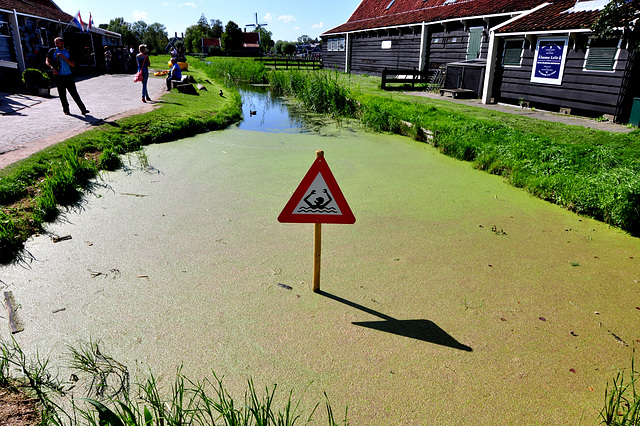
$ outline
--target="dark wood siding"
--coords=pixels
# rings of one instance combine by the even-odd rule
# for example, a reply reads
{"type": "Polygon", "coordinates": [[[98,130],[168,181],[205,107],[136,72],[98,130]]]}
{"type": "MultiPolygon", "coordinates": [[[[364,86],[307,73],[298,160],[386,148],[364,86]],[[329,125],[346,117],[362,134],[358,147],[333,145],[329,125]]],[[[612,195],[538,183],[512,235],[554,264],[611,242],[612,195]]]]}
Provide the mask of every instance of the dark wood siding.
{"type": "MultiPolygon", "coordinates": [[[[397,29],[375,33],[360,33],[350,34],[349,39],[350,67],[349,71],[355,74],[381,75],[384,68],[393,69],[418,69],[419,65],[421,33],[419,27],[397,30],[397,29]],[[383,41],[387,47],[390,43],[390,48],[383,48],[383,41]]],[[[323,42],[323,68],[333,69],[337,66],[341,70],[345,70],[345,52],[328,52],[324,49],[327,42],[323,42]]]]}
{"type": "Polygon", "coordinates": [[[498,49],[499,55],[493,97],[501,101],[515,104],[522,100],[549,110],[557,111],[561,108],[570,108],[580,115],[600,116],[604,114],[615,115],[628,57],[628,51],[620,49],[615,71],[587,71],[583,69],[586,51],[584,48],[574,49],[572,42],[568,51],[561,85],[550,85],[530,82],[535,52],[535,44],[532,51],[529,42],[525,43],[525,49],[523,53],[522,63],[521,67],[503,67],[501,64],[502,40],[498,49]]]}
{"type": "Polygon", "coordinates": [[[336,70],[344,72],[345,68],[346,51],[328,51],[326,39],[323,39],[322,50],[323,68],[327,69],[336,70]]]}
{"type": "Polygon", "coordinates": [[[408,29],[401,31],[390,31],[386,34],[360,34],[351,38],[350,65],[351,73],[360,74],[381,75],[384,69],[418,69],[419,65],[421,33],[419,28],[414,30],[408,29]],[[383,42],[388,48],[383,49],[383,42]]]}
{"type": "MultiPolygon", "coordinates": [[[[466,31],[465,26],[461,23],[448,23],[446,27],[439,25],[429,26],[427,61],[427,69],[436,69],[448,63],[463,61],[467,59],[467,53],[469,41],[469,28],[483,27],[483,21],[468,21],[466,31]]],[[[481,39],[480,54],[480,58],[486,58],[488,51],[488,41],[486,31],[484,31],[481,39]]],[[[498,21],[494,23],[492,20],[492,25],[497,25],[498,21]]]]}

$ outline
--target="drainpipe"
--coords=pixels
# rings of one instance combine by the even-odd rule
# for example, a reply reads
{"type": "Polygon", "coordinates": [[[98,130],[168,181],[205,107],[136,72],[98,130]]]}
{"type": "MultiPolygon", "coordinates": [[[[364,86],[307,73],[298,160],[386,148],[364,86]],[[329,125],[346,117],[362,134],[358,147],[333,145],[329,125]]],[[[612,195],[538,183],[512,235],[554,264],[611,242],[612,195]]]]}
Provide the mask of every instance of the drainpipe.
{"type": "Polygon", "coordinates": [[[9,18],[12,28],[12,33],[15,48],[16,52],[16,61],[17,61],[20,73],[22,74],[26,68],[26,64],[22,47],[20,33],[18,23],[18,18],[17,13],[15,9],[13,9],[13,14],[8,14],[9,18]]]}
{"type": "Polygon", "coordinates": [[[426,47],[428,31],[427,32],[427,27],[424,20],[421,25],[422,27],[420,47],[419,66],[418,70],[422,72],[425,68],[426,64],[425,65],[426,59],[426,47]]]}
{"type": "Polygon", "coordinates": [[[495,64],[497,56],[497,48],[498,44],[494,31],[490,31],[490,35],[486,65],[483,88],[482,100],[482,104],[488,104],[491,98],[491,93],[493,88],[493,84],[495,69],[495,64]]]}
{"type": "Polygon", "coordinates": [[[346,33],[345,36],[345,73],[349,73],[350,71],[350,40],[349,33],[346,33]]]}

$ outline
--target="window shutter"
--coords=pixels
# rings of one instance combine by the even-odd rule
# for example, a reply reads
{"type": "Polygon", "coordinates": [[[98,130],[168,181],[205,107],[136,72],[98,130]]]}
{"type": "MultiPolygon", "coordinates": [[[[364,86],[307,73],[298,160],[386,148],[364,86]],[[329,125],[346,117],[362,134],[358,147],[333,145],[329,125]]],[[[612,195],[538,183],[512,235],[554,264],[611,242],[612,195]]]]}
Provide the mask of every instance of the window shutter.
{"type": "Polygon", "coordinates": [[[615,60],[615,56],[617,51],[617,47],[590,47],[588,53],[587,61],[585,68],[588,70],[613,70],[615,60]]]}
{"type": "Polygon", "coordinates": [[[483,28],[472,28],[469,32],[469,41],[467,54],[466,59],[468,60],[475,59],[479,58],[482,38],[482,34],[483,28]]]}
{"type": "Polygon", "coordinates": [[[503,65],[517,66],[521,66],[521,58],[523,46],[523,40],[506,40],[505,45],[503,59],[503,65]]]}

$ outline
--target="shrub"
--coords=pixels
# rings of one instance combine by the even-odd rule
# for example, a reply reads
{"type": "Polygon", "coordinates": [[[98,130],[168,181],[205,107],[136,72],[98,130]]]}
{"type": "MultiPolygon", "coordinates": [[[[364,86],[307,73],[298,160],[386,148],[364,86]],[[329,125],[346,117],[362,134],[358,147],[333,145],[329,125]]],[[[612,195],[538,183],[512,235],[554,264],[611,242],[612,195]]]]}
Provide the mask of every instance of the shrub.
{"type": "Polygon", "coordinates": [[[23,83],[29,88],[37,88],[35,87],[44,88],[48,88],[50,85],[50,80],[48,76],[40,70],[32,68],[28,68],[23,72],[22,79],[23,83]]]}

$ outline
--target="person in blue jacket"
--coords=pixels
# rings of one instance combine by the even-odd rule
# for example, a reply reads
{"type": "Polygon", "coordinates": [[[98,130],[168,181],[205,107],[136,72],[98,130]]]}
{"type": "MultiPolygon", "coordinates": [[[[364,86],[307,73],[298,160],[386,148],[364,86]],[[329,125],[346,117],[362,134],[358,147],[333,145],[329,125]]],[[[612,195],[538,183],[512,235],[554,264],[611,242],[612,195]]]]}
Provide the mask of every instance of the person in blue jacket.
{"type": "Polygon", "coordinates": [[[167,91],[171,91],[171,81],[173,80],[178,81],[182,80],[181,69],[175,57],[171,57],[171,62],[172,66],[167,75],[166,82],[167,91]]]}
{"type": "Polygon", "coordinates": [[[89,110],[86,108],[78,94],[71,68],[75,67],[75,62],[71,59],[69,51],[64,48],[64,42],[61,37],[57,37],[54,41],[56,47],[49,50],[45,61],[53,73],[58,93],[63,109],[64,114],[70,115],[69,104],[67,98],[67,90],[74,100],[83,115],[89,114],[89,110]]]}

